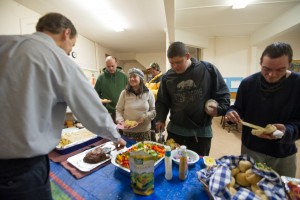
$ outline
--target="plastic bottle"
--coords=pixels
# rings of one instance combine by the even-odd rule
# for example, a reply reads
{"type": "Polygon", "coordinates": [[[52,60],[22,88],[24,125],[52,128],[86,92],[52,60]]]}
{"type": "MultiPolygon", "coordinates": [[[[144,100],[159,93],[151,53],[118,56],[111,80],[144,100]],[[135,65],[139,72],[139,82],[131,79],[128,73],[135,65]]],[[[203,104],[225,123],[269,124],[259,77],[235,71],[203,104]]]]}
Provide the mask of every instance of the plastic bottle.
{"type": "Polygon", "coordinates": [[[172,178],[172,165],[171,154],[171,150],[170,146],[166,146],[165,149],[165,177],[167,180],[171,180],[172,178]]]}
{"type": "Polygon", "coordinates": [[[94,74],[92,72],[90,81],[92,86],[94,87],[96,82],[94,74]]]}
{"type": "Polygon", "coordinates": [[[180,155],[179,170],[179,179],[181,180],[185,180],[187,178],[188,174],[188,170],[187,155],[187,150],[185,145],[181,145],[183,146],[180,146],[180,151],[181,157],[180,155]]]}

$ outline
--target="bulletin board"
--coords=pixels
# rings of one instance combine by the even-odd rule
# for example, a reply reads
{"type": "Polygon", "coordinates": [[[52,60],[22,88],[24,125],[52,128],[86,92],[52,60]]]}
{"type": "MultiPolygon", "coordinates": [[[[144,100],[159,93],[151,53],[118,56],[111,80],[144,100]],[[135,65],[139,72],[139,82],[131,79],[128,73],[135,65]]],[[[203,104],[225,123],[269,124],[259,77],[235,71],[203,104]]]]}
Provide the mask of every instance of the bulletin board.
{"type": "Polygon", "coordinates": [[[300,73],[300,60],[293,60],[289,69],[289,70],[300,73]]]}
{"type": "Polygon", "coordinates": [[[224,80],[230,91],[231,92],[237,92],[237,90],[243,78],[244,77],[225,77],[224,80]]]}

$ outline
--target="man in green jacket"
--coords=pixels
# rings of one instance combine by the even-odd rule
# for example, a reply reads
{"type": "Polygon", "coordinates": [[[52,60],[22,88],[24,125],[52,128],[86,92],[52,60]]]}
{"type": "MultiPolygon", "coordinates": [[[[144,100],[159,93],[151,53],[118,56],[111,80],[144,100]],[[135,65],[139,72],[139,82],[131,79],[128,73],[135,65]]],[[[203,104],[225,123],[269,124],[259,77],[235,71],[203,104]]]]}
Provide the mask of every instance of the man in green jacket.
{"type": "Polygon", "coordinates": [[[118,69],[117,68],[117,59],[111,56],[107,56],[105,61],[106,65],[106,69],[104,71],[98,78],[94,87],[98,94],[101,99],[106,99],[111,100],[111,102],[106,104],[105,105],[108,111],[111,115],[115,123],[115,108],[119,98],[120,92],[124,89],[128,82],[128,77],[122,72],[118,69]]]}

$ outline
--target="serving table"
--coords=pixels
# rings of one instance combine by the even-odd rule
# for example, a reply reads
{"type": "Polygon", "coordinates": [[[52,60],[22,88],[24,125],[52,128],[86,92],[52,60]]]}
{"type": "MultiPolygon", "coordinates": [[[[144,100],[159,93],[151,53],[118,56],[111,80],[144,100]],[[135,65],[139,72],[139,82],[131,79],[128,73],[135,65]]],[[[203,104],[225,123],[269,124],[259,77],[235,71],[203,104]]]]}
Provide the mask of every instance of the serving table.
{"type": "MultiPolygon", "coordinates": [[[[196,172],[201,169],[201,158],[195,165],[189,167],[189,175],[185,181],[180,181],[178,177],[178,165],[174,163],[172,164],[173,178],[171,181],[167,181],[164,176],[165,171],[164,168],[164,160],[155,170],[155,174],[154,191],[151,195],[147,196],[138,195],[133,192],[130,186],[130,175],[112,164],[106,165],[94,172],[80,179],[76,179],[73,175],[60,164],[50,161],[50,179],[53,198],[54,200],[67,199],[79,199],[96,200],[100,199],[111,200],[142,199],[162,199],[166,200],[171,199],[199,199],[204,200],[209,199],[204,187],[198,179],[196,172]]],[[[135,143],[132,141],[125,138],[127,142],[128,147],[135,143]]]]}

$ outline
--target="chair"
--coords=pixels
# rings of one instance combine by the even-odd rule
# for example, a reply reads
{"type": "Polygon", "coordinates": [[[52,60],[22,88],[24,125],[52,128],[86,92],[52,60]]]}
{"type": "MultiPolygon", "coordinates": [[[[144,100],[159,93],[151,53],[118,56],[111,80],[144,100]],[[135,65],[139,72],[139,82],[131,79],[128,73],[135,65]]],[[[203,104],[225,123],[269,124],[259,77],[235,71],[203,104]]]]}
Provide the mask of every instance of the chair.
{"type": "Polygon", "coordinates": [[[238,131],[239,130],[238,125],[237,123],[226,122],[225,117],[226,116],[222,116],[221,120],[220,124],[221,123],[223,129],[225,129],[227,126],[228,130],[227,128],[228,134],[232,129],[233,128],[238,131]]]}

